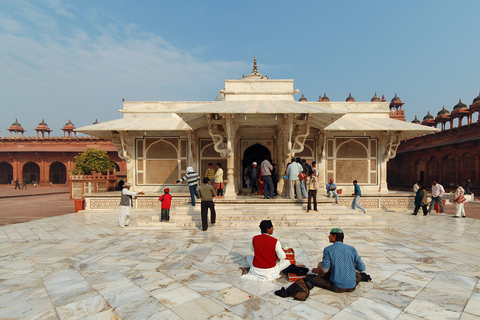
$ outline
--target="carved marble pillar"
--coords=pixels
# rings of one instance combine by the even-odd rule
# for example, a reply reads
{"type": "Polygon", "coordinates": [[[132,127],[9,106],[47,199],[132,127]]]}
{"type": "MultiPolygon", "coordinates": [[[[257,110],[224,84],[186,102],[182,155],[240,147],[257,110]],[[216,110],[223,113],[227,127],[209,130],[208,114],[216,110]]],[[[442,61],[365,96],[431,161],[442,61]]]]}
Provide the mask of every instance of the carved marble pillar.
{"type": "Polygon", "coordinates": [[[226,123],[227,142],[226,149],[228,150],[227,157],[227,184],[225,188],[224,197],[226,199],[236,199],[235,180],[234,173],[235,157],[235,146],[236,126],[233,120],[233,115],[228,114],[225,119],[226,123]]]}
{"type": "Polygon", "coordinates": [[[316,165],[318,173],[319,185],[319,190],[320,190],[324,191],[326,187],[326,167],[324,159],[325,159],[324,153],[326,140],[324,135],[322,131],[319,130],[317,134],[317,155],[316,157],[317,161],[317,165],[316,165]]]}

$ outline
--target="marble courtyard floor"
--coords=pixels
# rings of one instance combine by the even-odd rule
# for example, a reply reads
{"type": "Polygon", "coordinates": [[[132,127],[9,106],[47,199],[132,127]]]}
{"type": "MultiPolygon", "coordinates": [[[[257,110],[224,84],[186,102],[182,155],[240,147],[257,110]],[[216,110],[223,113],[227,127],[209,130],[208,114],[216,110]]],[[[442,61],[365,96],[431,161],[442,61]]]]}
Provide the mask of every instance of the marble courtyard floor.
{"type": "MultiPolygon", "coordinates": [[[[283,279],[271,282],[260,282],[241,280],[239,267],[245,264],[244,255],[251,254],[249,247],[251,239],[260,230],[232,229],[212,227],[206,232],[195,229],[143,229],[135,227],[135,219],[130,227],[121,229],[116,226],[117,213],[69,214],[0,227],[0,319],[300,319],[480,319],[480,219],[453,219],[448,215],[432,214],[426,217],[394,212],[368,212],[376,219],[387,221],[387,228],[345,229],[345,243],[354,245],[365,263],[373,281],[360,283],[355,292],[338,294],[318,288],[313,289],[309,298],[303,302],[275,296],[274,291],[291,283],[283,279]]],[[[327,237],[329,229],[319,226],[315,228],[276,228],[274,235],[281,240],[283,246],[295,249],[297,262],[312,268],[321,259],[323,247],[329,245],[327,237]]]]}

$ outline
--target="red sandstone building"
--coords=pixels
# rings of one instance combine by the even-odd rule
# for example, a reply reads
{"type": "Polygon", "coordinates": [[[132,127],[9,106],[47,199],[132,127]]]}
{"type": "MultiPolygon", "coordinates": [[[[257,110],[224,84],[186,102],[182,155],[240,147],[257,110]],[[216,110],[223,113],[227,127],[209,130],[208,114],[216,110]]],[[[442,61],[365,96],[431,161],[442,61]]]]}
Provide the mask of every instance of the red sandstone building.
{"type": "MultiPolygon", "coordinates": [[[[444,106],[434,118],[429,111],[420,124],[435,127],[439,126],[442,131],[407,140],[400,144],[395,158],[388,162],[388,180],[390,185],[413,185],[415,181],[422,180],[426,185],[430,185],[433,179],[437,180],[446,187],[452,187],[456,182],[465,183],[469,178],[473,186],[480,181],[480,124],[479,120],[480,104],[480,95],[475,98],[470,106],[465,105],[461,100],[453,108],[450,113],[444,106]]],[[[416,116],[412,123],[420,123],[416,116]]]]}
{"type": "Polygon", "coordinates": [[[50,137],[51,131],[47,124],[42,120],[34,130],[36,131],[36,137],[24,137],[25,130],[16,120],[8,129],[10,133],[10,137],[0,137],[0,184],[9,184],[17,178],[21,181],[24,177],[28,183],[36,182],[40,185],[64,185],[68,183],[68,179],[69,173],[75,168],[75,156],[89,148],[106,150],[111,160],[115,165],[116,169],[120,171],[126,171],[126,164],[118,155],[117,150],[112,142],[92,137],[78,137],[74,131],[75,127],[70,120],[62,129],[64,133],[64,137],[50,137]]]}

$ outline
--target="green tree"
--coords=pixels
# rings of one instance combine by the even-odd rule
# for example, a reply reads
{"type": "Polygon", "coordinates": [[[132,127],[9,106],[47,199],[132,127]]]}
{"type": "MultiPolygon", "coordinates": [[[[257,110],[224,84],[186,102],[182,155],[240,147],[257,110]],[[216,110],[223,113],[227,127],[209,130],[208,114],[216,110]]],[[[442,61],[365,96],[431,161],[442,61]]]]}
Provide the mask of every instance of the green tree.
{"type": "Polygon", "coordinates": [[[105,174],[110,170],[113,170],[114,166],[110,161],[106,151],[102,150],[89,148],[82,153],[78,154],[75,158],[75,167],[72,174],[77,174],[88,175],[93,173],[93,172],[105,174]]]}

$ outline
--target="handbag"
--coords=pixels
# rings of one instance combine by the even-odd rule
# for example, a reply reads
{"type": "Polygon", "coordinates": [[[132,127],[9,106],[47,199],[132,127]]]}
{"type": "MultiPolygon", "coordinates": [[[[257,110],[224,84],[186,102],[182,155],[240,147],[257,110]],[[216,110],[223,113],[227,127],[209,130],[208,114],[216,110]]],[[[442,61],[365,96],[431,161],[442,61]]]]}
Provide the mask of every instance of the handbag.
{"type": "Polygon", "coordinates": [[[455,198],[455,202],[460,203],[458,204],[463,203],[466,201],[466,198],[462,195],[460,196],[456,199],[455,198]]]}
{"type": "Polygon", "coordinates": [[[305,180],[306,178],[306,176],[303,172],[298,175],[298,176],[301,181],[305,180]]]}

